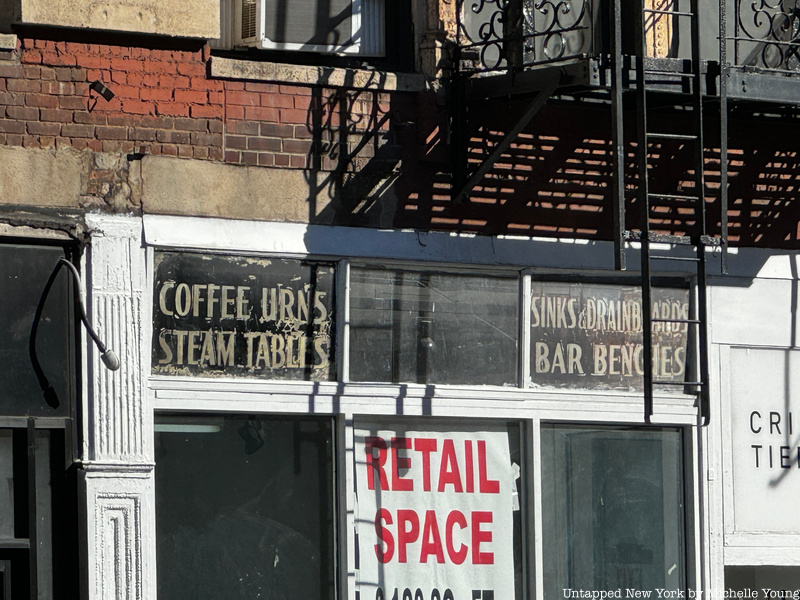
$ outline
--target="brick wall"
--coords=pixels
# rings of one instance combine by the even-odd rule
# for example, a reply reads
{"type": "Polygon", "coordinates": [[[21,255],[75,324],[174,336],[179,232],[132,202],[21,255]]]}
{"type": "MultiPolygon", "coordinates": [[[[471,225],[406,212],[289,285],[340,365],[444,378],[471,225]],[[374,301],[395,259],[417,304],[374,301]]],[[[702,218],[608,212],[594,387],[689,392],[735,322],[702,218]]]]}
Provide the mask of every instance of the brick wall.
{"type": "Polygon", "coordinates": [[[208,50],[184,51],[102,45],[22,38],[18,50],[0,53],[0,145],[51,148],[69,147],[104,152],[134,152],[284,168],[355,169],[358,162],[337,160],[342,154],[350,159],[370,159],[379,140],[382,145],[389,139],[387,118],[376,129],[374,114],[377,109],[388,110],[388,97],[365,92],[349,94],[309,87],[211,79],[208,75],[208,50]],[[88,88],[92,81],[100,81],[116,94],[108,103],[88,88]],[[372,138],[373,144],[360,144],[351,136],[372,138]]]}

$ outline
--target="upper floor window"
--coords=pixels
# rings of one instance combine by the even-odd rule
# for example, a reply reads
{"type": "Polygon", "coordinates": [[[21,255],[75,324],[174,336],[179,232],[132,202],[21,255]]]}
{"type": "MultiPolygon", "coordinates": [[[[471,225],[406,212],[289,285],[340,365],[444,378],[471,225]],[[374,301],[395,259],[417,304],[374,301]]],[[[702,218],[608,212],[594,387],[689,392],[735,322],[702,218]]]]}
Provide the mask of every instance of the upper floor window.
{"type": "Polygon", "coordinates": [[[355,55],[369,57],[384,56],[386,43],[384,32],[384,0],[297,0],[290,2],[283,0],[221,0],[221,40],[211,45],[222,48],[249,47],[265,50],[313,52],[337,55],[355,55]]]}

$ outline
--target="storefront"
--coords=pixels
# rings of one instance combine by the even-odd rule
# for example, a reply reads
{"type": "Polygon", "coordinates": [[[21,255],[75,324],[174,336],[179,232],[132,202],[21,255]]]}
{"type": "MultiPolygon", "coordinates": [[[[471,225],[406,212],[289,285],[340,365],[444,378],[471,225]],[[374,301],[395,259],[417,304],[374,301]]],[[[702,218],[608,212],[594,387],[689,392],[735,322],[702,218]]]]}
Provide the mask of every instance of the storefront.
{"type": "MultiPolygon", "coordinates": [[[[699,585],[696,483],[697,430],[694,397],[677,384],[657,391],[657,426],[642,427],[641,296],[634,279],[588,268],[606,263],[601,246],[402,232],[344,231],[339,228],[145,216],[142,254],[142,322],[153,326],[142,333],[143,404],[153,415],[153,454],[129,480],[139,480],[143,530],[156,529],[131,556],[155,564],[158,595],[174,599],[204,597],[341,598],[419,600],[582,597],[593,590],[664,590],[682,593],[699,585]]],[[[655,369],[663,380],[690,381],[694,348],[685,325],[657,325],[655,369]]],[[[690,282],[675,276],[659,282],[653,309],[666,318],[685,319],[691,310],[690,282]]]]}

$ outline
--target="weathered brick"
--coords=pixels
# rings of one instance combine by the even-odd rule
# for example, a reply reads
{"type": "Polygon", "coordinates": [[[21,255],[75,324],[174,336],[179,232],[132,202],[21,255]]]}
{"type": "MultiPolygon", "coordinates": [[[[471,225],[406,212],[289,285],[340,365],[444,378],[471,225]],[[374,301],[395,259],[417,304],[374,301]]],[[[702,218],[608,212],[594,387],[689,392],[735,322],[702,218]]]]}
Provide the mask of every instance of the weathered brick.
{"type": "Polygon", "coordinates": [[[286,95],[274,94],[262,94],[260,98],[261,106],[280,108],[295,108],[294,97],[286,95]]]}
{"type": "Polygon", "coordinates": [[[231,134],[248,135],[259,135],[259,123],[250,121],[242,121],[238,120],[234,121],[229,120],[226,126],[227,132],[231,134]]]}
{"type": "Polygon", "coordinates": [[[111,58],[111,69],[126,72],[139,72],[144,70],[144,62],[138,60],[111,58]]]}
{"type": "Polygon", "coordinates": [[[80,68],[58,67],[54,69],[57,81],[86,81],[86,73],[84,69],[80,68]]]}
{"type": "Polygon", "coordinates": [[[286,167],[290,166],[290,158],[288,155],[280,154],[275,154],[274,157],[274,162],[275,166],[282,167],[286,167]]]}
{"type": "Polygon", "coordinates": [[[25,94],[25,104],[32,107],[53,108],[58,108],[58,98],[55,96],[44,94],[25,94]]]}
{"type": "Polygon", "coordinates": [[[241,155],[240,161],[244,164],[255,166],[258,165],[258,153],[254,152],[242,152],[241,155]]]}
{"type": "Polygon", "coordinates": [[[312,142],[308,140],[301,140],[287,139],[283,141],[283,151],[292,154],[305,154],[309,153],[312,147],[312,142]]]}
{"type": "Polygon", "coordinates": [[[226,119],[237,120],[243,120],[245,117],[244,106],[238,106],[228,105],[226,108],[226,113],[225,115],[226,119]]]}
{"type": "Polygon", "coordinates": [[[198,159],[207,159],[209,156],[208,148],[202,147],[193,147],[192,157],[198,159]]]}
{"type": "Polygon", "coordinates": [[[223,137],[221,134],[217,134],[198,132],[193,132],[191,135],[191,142],[193,145],[208,146],[217,145],[222,145],[223,141],[223,137]]]}
{"type": "Polygon", "coordinates": [[[208,149],[208,153],[209,159],[219,161],[223,160],[224,156],[224,151],[222,147],[212,147],[208,149]]]}
{"type": "Polygon", "coordinates": [[[9,106],[20,106],[24,105],[25,94],[21,93],[7,92],[0,92],[0,105],[9,106]]]}
{"type": "Polygon", "coordinates": [[[292,155],[290,158],[290,166],[293,168],[298,168],[303,169],[307,168],[308,164],[308,158],[304,156],[300,156],[292,155]]]}
{"type": "Polygon", "coordinates": [[[260,123],[260,134],[267,137],[290,138],[294,136],[295,127],[290,125],[283,125],[272,123],[260,123]]]}
{"type": "Polygon", "coordinates": [[[73,112],[71,111],[59,109],[51,109],[43,108],[38,110],[40,114],[39,118],[43,121],[69,123],[73,121],[73,112]]]}
{"type": "Polygon", "coordinates": [[[174,120],[174,127],[176,130],[193,131],[207,131],[207,122],[205,119],[185,118],[176,117],[174,120]]]}
{"type": "Polygon", "coordinates": [[[160,115],[173,116],[189,116],[189,108],[186,104],[163,102],[155,102],[156,109],[156,113],[160,115]]]}
{"type": "Polygon", "coordinates": [[[25,122],[17,120],[0,119],[0,132],[11,134],[23,134],[26,130],[26,126],[25,122]]]}
{"type": "Polygon", "coordinates": [[[258,106],[261,104],[260,99],[260,95],[256,93],[248,92],[229,91],[226,96],[226,100],[229,105],[258,106]]]}
{"type": "Polygon", "coordinates": [[[203,63],[179,63],[177,66],[177,72],[182,75],[187,76],[195,77],[204,76],[206,73],[206,65],[203,63]]]}
{"type": "Polygon", "coordinates": [[[86,97],[74,96],[58,96],[58,107],[64,109],[80,111],[83,110],[87,110],[90,105],[90,101],[86,97]]]}
{"type": "Polygon", "coordinates": [[[16,106],[8,106],[6,109],[6,114],[9,118],[27,121],[35,121],[40,119],[40,110],[34,107],[16,106]]]}
{"type": "Polygon", "coordinates": [[[62,125],[59,123],[51,123],[34,121],[27,123],[27,132],[32,135],[49,136],[56,136],[60,135],[62,125]]]}
{"type": "Polygon", "coordinates": [[[139,141],[156,141],[156,129],[137,127],[131,129],[130,137],[134,140],[139,141]]]}
{"type": "Polygon", "coordinates": [[[100,126],[96,128],[96,135],[99,139],[108,140],[123,140],[128,138],[128,129],[125,127],[116,127],[100,126]]]}
{"type": "Polygon", "coordinates": [[[75,82],[42,81],[41,88],[42,93],[54,95],[70,95],[75,94],[75,82]]]}
{"type": "Polygon", "coordinates": [[[178,153],[177,146],[173,144],[165,144],[161,146],[161,153],[165,155],[172,156],[177,156],[178,153]]]}
{"type": "Polygon", "coordinates": [[[93,138],[95,133],[95,126],[86,124],[66,124],[62,126],[61,135],[65,137],[78,138],[93,138]]]}
{"type": "Polygon", "coordinates": [[[224,133],[224,123],[220,120],[208,120],[208,128],[209,132],[214,133],[224,133]]]}
{"type": "Polygon", "coordinates": [[[81,55],[77,57],[77,66],[83,67],[89,69],[110,69],[110,60],[107,58],[99,56],[85,55],[81,55]]]}
{"type": "Polygon", "coordinates": [[[190,113],[192,117],[197,118],[220,119],[224,117],[224,110],[222,106],[198,105],[194,105],[190,107],[190,113]]]}
{"type": "Polygon", "coordinates": [[[0,64],[0,78],[6,78],[11,79],[22,78],[24,73],[22,65],[8,64],[0,64]]]}
{"type": "Polygon", "coordinates": [[[275,162],[274,158],[274,154],[270,153],[262,152],[258,154],[258,164],[261,166],[274,166],[275,162]]]}
{"type": "Polygon", "coordinates": [[[247,149],[247,138],[244,136],[227,135],[225,138],[225,147],[233,149],[247,149]]]}
{"type": "Polygon", "coordinates": [[[139,90],[140,97],[142,100],[167,101],[172,100],[173,92],[171,89],[155,88],[148,88],[146,87],[139,90]]]}
{"type": "Polygon", "coordinates": [[[228,163],[238,163],[240,160],[240,153],[237,151],[226,150],[224,154],[224,161],[228,163]]]}
{"type": "Polygon", "coordinates": [[[176,89],[174,93],[175,101],[190,104],[205,104],[207,101],[207,94],[205,91],[189,90],[176,89]]]}
{"type": "Polygon", "coordinates": [[[122,108],[123,112],[135,114],[151,114],[154,110],[154,106],[152,102],[145,102],[134,99],[122,99],[122,108]]]}
{"type": "Polygon", "coordinates": [[[263,151],[282,152],[282,140],[274,138],[254,137],[248,139],[247,149],[251,150],[263,151]]]}
{"type": "Polygon", "coordinates": [[[77,111],[73,113],[73,121],[76,123],[86,124],[103,125],[107,123],[108,115],[105,113],[99,112],[77,111]]]}
{"type": "Polygon", "coordinates": [[[181,144],[190,144],[190,132],[170,130],[158,130],[156,136],[157,141],[162,143],[181,144]]]}
{"type": "Polygon", "coordinates": [[[30,93],[41,93],[41,82],[36,80],[18,79],[7,80],[7,91],[16,91],[30,93]]]}
{"type": "Polygon", "coordinates": [[[193,154],[193,147],[188,145],[178,145],[178,156],[185,158],[192,158],[193,154]]]}
{"type": "Polygon", "coordinates": [[[246,119],[262,121],[277,122],[279,119],[279,114],[278,109],[262,107],[244,107],[246,119]]]}
{"type": "Polygon", "coordinates": [[[24,50],[21,54],[20,59],[22,63],[35,64],[40,64],[42,61],[42,55],[41,51],[37,50],[24,50]]]}

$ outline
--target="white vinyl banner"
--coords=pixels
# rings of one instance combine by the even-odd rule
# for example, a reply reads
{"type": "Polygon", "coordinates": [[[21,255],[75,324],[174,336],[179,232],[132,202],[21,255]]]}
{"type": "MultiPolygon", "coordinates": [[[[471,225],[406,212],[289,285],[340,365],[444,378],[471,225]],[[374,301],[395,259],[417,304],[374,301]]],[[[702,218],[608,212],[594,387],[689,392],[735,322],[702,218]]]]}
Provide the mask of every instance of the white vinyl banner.
{"type": "Polygon", "coordinates": [[[508,433],[505,426],[457,427],[452,430],[425,426],[393,427],[361,422],[356,425],[354,438],[357,495],[356,518],[358,557],[357,589],[361,600],[514,600],[513,515],[516,489],[515,472],[510,459],[508,433]]]}

